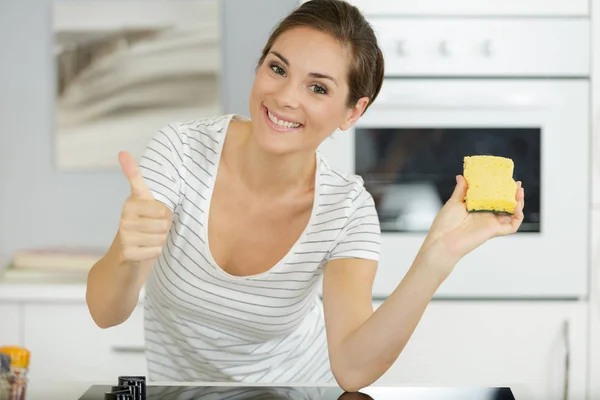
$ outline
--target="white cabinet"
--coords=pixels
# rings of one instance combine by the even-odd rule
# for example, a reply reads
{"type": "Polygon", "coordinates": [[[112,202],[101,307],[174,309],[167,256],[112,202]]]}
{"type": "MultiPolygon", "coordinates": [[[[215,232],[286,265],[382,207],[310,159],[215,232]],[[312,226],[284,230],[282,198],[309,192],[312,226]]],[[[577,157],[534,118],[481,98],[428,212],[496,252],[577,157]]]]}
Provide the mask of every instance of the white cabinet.
{"type": "Polygon", "coordinates": [[[117,375],[147,375],[144,350],[143,329],[143,310],[140,305],[124,324],[104,330],[98,328],[93,321],[85,303],[24,304],[24,346],[31,351],[30,376],[32,380],[47,381],[69,381],[116,382],[117,375]]]}
{"type": "MultiPolygon", "coordinates": [[[[600,342],[596,341],[590,352],[588,345],[588,302],[479,301],[436,301],[429,305],[414,334],[397,361],[376,384],[381,385],[504,385],[516,388],[520,400],[585,399],[588,379],[593,393],[600,380],[600,342]],[[594,353],[589,378],[587,364],[594,353]],[[568,397],[562,396],[567,383],[568,397]],[[522,392],[531,395],[521,397],[522,392]]],[[[0,304],[0,315],[19,322],[10,329],[0,329],[0,342],[17,342],[31,350],[30,378],[36,382],[87,382],[114,383],[118,375],[147,375],[144,347],[143,318],[143,304],[139,305],[129,319],[119,326],[104,330],[97,327],[90,316],[85,301],[47,303],[31,302],[0,304]]],[[[596,332],[600,327],[600,313],[596,321],[596,332]]]]}
{"type": "MultiPolygon", "coordinates": [[[[592,79],[592,99],[591,116],[592,120],[591,133],[591,143],[592,147],[591,154],[591,178],[592,208],[600,206],[600,25],[600,14],[598,20],[593,28],[595,33],[592,39],[594,50],[592,53],[593,60],[592,79]]],[[[600,9],[600,0],[599,0],[598,5],[600,9]]]]}
{"type": "Polygon", "coordinates": [[[588,399],[593,400],[600,398],[600,0],[591,1],[592,16],[592,73],[591,79],[592,87],[592,161],[592,207],[591,216],[592,224],[590,261],[591,259],[590,282],[589,313],[590,327],[589,344],[590,348],[589,355],[589,390],[588,399]]]}
{"type": "Polygon", "coordinates": [[[378,384],[471,385],[493,385],[518,386],[526,389],[531,398],[540,400],[567,399],[584,399],[586,391],[586,373],[587,353],[586,349],[587,327],[586,320],[587,304],[574,302],[439,302],[435,301],[430,304],[412,337],[397,361],[378,382],[378,384]],[[569,396],[564,397],[565,386],[569,396]]]}
{"type": "Polygon", "coordinates": [[[592,155],[591,170],[592,178],[592,205],[596,206],[600,205],[600,114],[600,0],[593,0],[591,4],[592,13],[591,36],[591,95],[592,103],[591,107],[592,155]]]}
{"type": "Polygon", "coordinates": [[[15,345],[21,345],[22,335],[21,328],[20,307],[18,303],[7,303],[5,304],[0,304],[0,346],[15,345]]]}
{"type": "MultiPolygon", "coordinates": [[[[600,206],[600,138],[598,137],[600,132],[599,128],[600,124],[596,123],[598,127],[592,131],[592,151],[591,174],[591,179],[592,207],[596,207],[600,206]]],[[[596,119],[600,120],[600,110],[596,110],[596,119]]]]}
{"type": "MultiPolygon", "coordinates": [[[[427,16],[494,16],[498,17],[545,16],[588,16],[590,12],[590,6],[588,0],[467,0],[429,0],[409,1],[387,0],[347,0],[368,15],[427,16]]],[[[309,0],[301,0],[301,4],[309,0]]]]}
{"type": "Polygon", "coordinates": [[[588,399],[600,399],[600,209],[594,209],[592,212],[592,247],[591,261],[592,265],[590,277],[590,300],[589,319],[590,323],[589,378],[589,394],[588,399]]]}

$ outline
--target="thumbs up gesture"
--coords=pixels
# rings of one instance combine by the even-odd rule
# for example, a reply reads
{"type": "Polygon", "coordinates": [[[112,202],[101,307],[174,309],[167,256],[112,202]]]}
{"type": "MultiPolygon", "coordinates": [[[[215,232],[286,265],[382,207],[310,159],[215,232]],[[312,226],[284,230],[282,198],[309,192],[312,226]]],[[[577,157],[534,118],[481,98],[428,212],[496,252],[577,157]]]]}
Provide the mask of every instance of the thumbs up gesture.
{"type": "Polygon", "coordinates": [[[155,261],[161,253],[171,225],[173,213],[166,205],[154,199],[153,195],[145,183],[135,158],[128,152],[120,152],[119,159],[123,172],[131,187],[131,193],[123,206],[118,235],[120,239],[120,250],[122,261],[137,265],[143,262],[155,261]]]}

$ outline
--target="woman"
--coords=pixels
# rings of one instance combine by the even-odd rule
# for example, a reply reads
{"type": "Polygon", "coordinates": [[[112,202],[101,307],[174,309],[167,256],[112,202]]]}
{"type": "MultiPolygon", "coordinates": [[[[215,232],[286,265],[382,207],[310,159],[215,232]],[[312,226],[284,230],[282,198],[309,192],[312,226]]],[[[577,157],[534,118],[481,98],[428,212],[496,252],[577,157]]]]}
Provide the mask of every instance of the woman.
{"type": "Polygon", "coordinates": [[[235,381],[255,383],[324,383],[334,379],[345,391],[355,391],[376,381],[395,361],[412,334],[434,292],[462,257],[492,237],[514,233],[522,222],[523,192],[519,184],[515,216],[468,215],[464,202],[466,181],[458,175],[455,191],[440,212],[405,278],[377,311],[373,313],[371,291],[378,263],[380,231],[374,202],[359,177],[332,169],[316,150],[334,130],[348,130],[376,99],[382,83],[384,62],[372,29],[357,9],[340,0],[314,0],[303,4],[280,23],[269,39],[259,60],[250,99],[250,119],[229,115],[170,124],[160,131],[148,146],[139,166],[128,152],[119,155],[123,171],[131,185],[131,195],[124,205],[119,229],[107,254],[90,271],[86,298],[93,319],[104,328],[120,324],[128,318],[137,303],[141,287],[146,284],[145,329],[149,379],[165,381],[235,381]],[[318,282],[323,277],[323,304],[318,297],[318,282]]]}

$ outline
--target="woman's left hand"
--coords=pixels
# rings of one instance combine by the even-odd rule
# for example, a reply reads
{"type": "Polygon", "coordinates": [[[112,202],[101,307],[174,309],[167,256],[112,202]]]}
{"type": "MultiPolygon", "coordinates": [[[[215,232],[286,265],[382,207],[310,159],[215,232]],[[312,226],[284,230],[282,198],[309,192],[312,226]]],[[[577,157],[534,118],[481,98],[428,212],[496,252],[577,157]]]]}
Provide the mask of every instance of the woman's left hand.
{"type": "Polygon", "coordinates": [[[451,197],[442,208],[434,220],[421,250],[443,251],[442,256],[456,262],[491,238],[512,234],[518,230],[523,220],[524,190],[521,186],[521,182],[517,182],[515,196],[517,204],[513,215],[499,214],[484,212],[471,213],[467,211],[465,200],[467,188],[467,183],[463,175],[458,175],[455,189],[451,197]],[[431,246],[434,242],[438,246],[431,246]]]}

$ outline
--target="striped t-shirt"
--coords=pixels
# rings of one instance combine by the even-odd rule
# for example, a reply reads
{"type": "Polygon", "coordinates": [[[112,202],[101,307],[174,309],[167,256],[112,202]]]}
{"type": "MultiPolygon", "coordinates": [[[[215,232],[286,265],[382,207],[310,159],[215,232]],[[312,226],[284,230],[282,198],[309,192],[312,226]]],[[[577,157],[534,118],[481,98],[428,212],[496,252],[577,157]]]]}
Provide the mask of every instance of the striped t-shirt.
{"type": "Polygon", "coordinates": [[[319,285],[325,263],[332,259],[349,257],[379,260],[380,228],[372,196],[365,190],[361,177],[333,170],[318,152],[313,210],[306,228],[284,258],[266,272],[250,276],[232,276],[216,264],[207,245],[207,226],[209,206],[225,139],[231,119],[246,119],[235,114],[166,125],[150,142],[140,162],[141,171],[148,186],[156,199],[164,203],[174,212],[173,223],[161,256],[157,260],[146,283],[144,306],[145,336],[149,381],[233,381],[251,383],[325,383],[333,381],[329,363],[322,305],[319,294],[319,285]]]}

